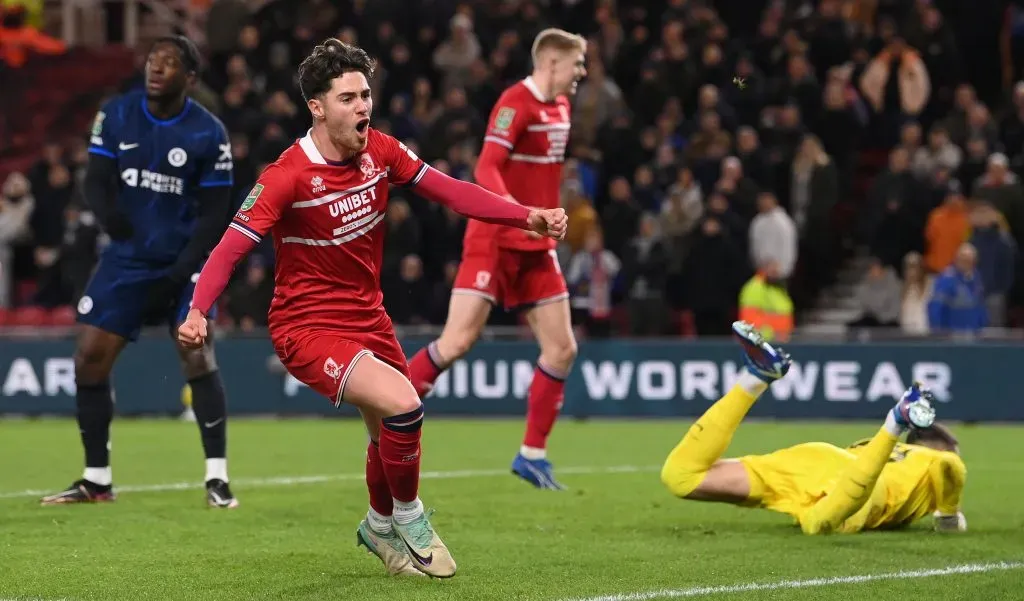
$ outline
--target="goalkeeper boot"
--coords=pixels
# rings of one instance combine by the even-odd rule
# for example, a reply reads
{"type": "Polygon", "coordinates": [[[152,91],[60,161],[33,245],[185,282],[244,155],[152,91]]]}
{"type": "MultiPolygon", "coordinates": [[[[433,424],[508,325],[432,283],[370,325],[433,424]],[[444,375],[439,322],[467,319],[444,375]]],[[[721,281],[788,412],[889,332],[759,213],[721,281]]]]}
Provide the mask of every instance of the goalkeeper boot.
{"type": "Polygon", "coordinates": [[[783,349],[775,347],[766,341],[754,326],[746,322],[737,321],[732,324],[733,334],[744,350],[744,358],[747,369],[754,375],[763,381],[769,384],[785,376],[791,365],[791,358],[783,349]]]}
{"type": "Polygon", "coordinates": [[[539,489],[556,490],[565,490],[565,487],[554,478],[552,464],[546,459],[528,459],[521,454],[517,454],[512,464],[511,469],[512,473],[539,489]]]}
{"type": "Polygon", "coordinates": [[[936,413],[933,406],[934,396],[929,390],[923,388],[916,381],[903,395],[900,400],[891,411],[895,422],[904,429],[918,428],[922,429],[930,427],[935,421],[936,413]]]}
{"type": "Polygon", "coordinates": [[[40,502],[43,506],[65,504],[111,502],[117,498],[111,485],[101,486],[85,479],[81,479],[76,481],[65,490],[42,498],[40,502]]]}
{"type": "Polygon", "coordinates": [[[445,578],[453,576],[456,571],[456,564],[449,551],[443,542],[434,530],[426,513],[422,513],[411,522],[404,524],[393,521],[393,527],[395,532],[405,545],[411,557],[414,568],[430,576],[445,578]]]}
{"type": "Polygon", "coordinates": [[[376,555],[382,562],[388,574],[395,576],[424,576],[424,573],[413,567],[411,556],[402,539],[398,537],[394,530],[386,534],[377,533],[371,527],[365,518],[360,524],[356,532],[356,545],[365,547],[369,553],[376,555]]]}

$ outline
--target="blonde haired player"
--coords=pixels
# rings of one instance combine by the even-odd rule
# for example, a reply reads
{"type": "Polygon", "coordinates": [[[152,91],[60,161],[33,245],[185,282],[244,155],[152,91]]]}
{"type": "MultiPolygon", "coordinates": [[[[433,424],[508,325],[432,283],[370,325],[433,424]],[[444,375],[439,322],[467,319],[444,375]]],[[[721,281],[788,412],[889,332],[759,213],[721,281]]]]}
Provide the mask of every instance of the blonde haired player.
{"type": "Polygon", "coordinates": [[[677,497],[692,500],[730,503],[742,506],[763,508],[791,515],[806,534],[849,533],[865,530],[899,528],[934,513],[937,531],[966,531],[966,521],[959,508],[967,470],[958,454],[957,441],[945,428],[936,425],[931,393],[914,383],[893,408],[874,437],[845,449],[821,442],[804,443],[768,454],[721,459],[738,425],[758,397],[789,370],[790,358],[785,352],[770,345],[748,323],[735,322],[732,331],[745,350],[746,367],[731,390],[698,419],[667,459],[661,473],[662,482],[677,497]],[[908,443],[899,443],[899,435],[908,431],[908,443]]]}
{"type": "MultiPolygon", "coordinates": [[[[462,258],[454,284],[447,321],[440,337],[418,352],[408,364],[413,383],[422,398],[428,394],[437,378],[472,347],[487,322],[493,304],[522,309],[541,349],[527,399],[526,430],[519,453],[512,462],[512,472],[540,489],[561,489],[546,455],[547,441],[563,402],[564,383],[576,356],[577,348],[571,325],[567,287],[556,258],[554,242],[510,228],[473,221],[467,225],[462,258]]],[[[551,209],[558,208],[562,166],[570,129],[570,95],[574,94],[579,80],[585,76],[586,41],[580,36],[560,29],[545,29],[536,36],[532,49],[533,73],[504,91],[493,108],[474,176],[477,183],[492,192],[522,204],[551,209]]]]}

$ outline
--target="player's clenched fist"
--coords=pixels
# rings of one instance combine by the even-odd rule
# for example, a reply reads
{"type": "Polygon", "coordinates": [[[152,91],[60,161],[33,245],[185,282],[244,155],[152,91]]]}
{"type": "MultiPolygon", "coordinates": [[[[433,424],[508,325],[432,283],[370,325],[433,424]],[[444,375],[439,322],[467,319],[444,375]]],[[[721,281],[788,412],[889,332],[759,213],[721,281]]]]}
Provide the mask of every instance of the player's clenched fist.
{"type": "Polygon", "coordinates": [[[184,322],[178,327],[178,341],[184,348],[201,348],[205,343],[208,331],[207,328],[207,320],[199,310],[191,308],[184,322]]]}
{"type": "Polygon", "coordinates": [[[531,210],[527,220],[530,230],[540,235],[558,240],[562,240],[565,235],[567,227],[567,216],[563,208],[556,208],[554,209],[537,209],[531,210]]]}

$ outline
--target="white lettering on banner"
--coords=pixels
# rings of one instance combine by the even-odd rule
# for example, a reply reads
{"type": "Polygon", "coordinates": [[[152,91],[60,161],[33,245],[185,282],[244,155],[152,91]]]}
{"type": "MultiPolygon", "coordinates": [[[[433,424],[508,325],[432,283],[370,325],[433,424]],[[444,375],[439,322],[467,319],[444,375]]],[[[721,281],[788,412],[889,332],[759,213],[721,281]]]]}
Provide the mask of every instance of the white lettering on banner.
{"type": "MultiPolygon", "coordinates": [[[[634,395],[642,400],[663,401],[673,399],[715,401],[734,385],[743,368],[739,363],[731,361],[719,363],[706,360],[685,361],[678,364],[663,360],[633,361],[599,361],[583,360],[578,367],[588,397],[596,401],[623,401],[634,395]]],[[[898,399],[910,381],[920,381],[934,392],[938,400],[948,403],[952,374],[948,364],[931,362],[916,363],[911,366],[912,378],[905,381],[893,362],[882,362],[862,374],[861,364],[855,361],[795,362],[786,377],[773,384],[770,393],[777,401],[808,402],[819,396],[830,402],[848,402],[889,400],[898,399]]],[[[489,362],[481,358],[470,361],[458,361],[436,381],[431,396],[439,398],[478,398],[482,399],[525,398],[532,378],[533,364],[525,360],[489,362]]]]}
{"type": "Polygon", "coordinates": [[[653,400],[668,400],[676,397],[676,366],[670,361],[651,361],[641,363],[637,372],[637,392],[643,398],[653,400]]]}
{"type": "Polygon", "coordinates": [[[680,372],[680,385],[683,398],[694,398],[698,393],[705,398],[716,398],[721,396],[718,390],[719,366],[711,361],[692,361],[683,363],[680,372]]]}
{"type": "Polygon", "coordinates": [[[603,361],[596,367],[592,361],[584,361],[581,368],[589,398],[597,400],[623,400],[629,395],[630,385],[634,371],[633,362],[627,361],[617,363],[612,361],[603,361]]]}
{"type": "Polygon", "coordinates": [[[827,401],[848,402],[854,402],[859,400],[861,395],[857,387],[857,375],[860,370],[860,365],[855,362],[844,361],[842,362],[829,362],[825,364],[824,381],[824,395],[827,401]]]}
{"type": "Polygon", "coordinates": [[[793,363],[785,378],[777,381],[772,385],[772,395],[778,400],[784,401],[792,398],[798,401],[807,401],[812,398],[820,370],[819,364],[815,362],[803,364],[793,363]]]}
{"type": "Polygon", "coordinates": [[[43,364],[43,378],[42,383],[32,363],[28,358],[16,358],[11,362],[3,381],[2,390],[3,396],[14,396],[20,394],[26,394],[30,396],[43,396],[74,395],[76,391],[74,376],[74,362],[72,358],[62,357],[46,359],[43,364]]]}
{"type": "MultiPolygon", "coordinates": [[[[743,367],[733,360],[721,363],[705,360],[684,361],[679,364],[663,360],[639,361],[585,361],[580,362],[579,370],[589,398],[598,401],[623,401],[633,396],[646,401],[665,401],[675,399],[710,402],[716,400],[732,387],[743,367]]],[[[911,365],[911,380],[905,380],[893,362],[880,362],[869,372],[862,372],[860,363],[852,361],[809,362],[794,363],[786,377],[773,384],[770,394],[778,401],[808,402],[819,395],[829,402],[890,401],[899,398],[911,381],[918,381],[932,390],[939,402],[949,402],[952,372],[948,363],[922,362],[911,365]]],[[[457,362],[437,380],[430,397],[441,398],[493,400],[511,398],[526,399],[535,366],[528,360],[490,360],[476,359],[457,362]]],[[[74,394],[73,361],[69,358],[47,360],[42,387],[30,363],[22,358],[12,363],[2,390],[9,395],[8,389],[38,395],[41,387],[48,395],[64,391],[74,394]]],[[[284,382],[284,394],[290,397],[295,396],[306,386],[289,375],[284,382]]]]}

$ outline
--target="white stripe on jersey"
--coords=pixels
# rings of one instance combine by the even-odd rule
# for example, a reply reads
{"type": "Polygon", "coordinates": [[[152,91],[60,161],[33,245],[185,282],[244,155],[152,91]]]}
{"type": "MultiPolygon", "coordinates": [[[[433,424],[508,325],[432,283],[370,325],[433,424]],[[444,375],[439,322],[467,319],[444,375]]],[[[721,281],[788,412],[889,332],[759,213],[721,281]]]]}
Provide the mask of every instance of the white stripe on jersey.
{"type": "Polygon", "coordinates": [[[314,207],[329,203],[344,196],[360,192],[370,188],[377,184],[382,177],[386,177],[386,173],[382,172],[362,185],[342,191],[334,192],[325,196],[311,200],[294,202],[291,208],[305,208],[314,207]]]}
{"type": "Polygon", "coordinates": [[[562,157],[542,155],[533,155],[517,153],[508,155],[510,160],[540,164],[550,164],[562,162],[564,160],[562,157]]]}
{"type": "Polygon", "coordinates": [[[492,142],[509,149],[513,149],[513,144],[505,139],[495,136],[488,135],[484,137],[484,142],[492,142]]]}
{"type": "Polygon", "coordinates": [[[418,184],[428,171],[430,167],[425,161],[411,181],[409,185],[413,185],[418,184]]]}
{"type": "Polygon", "coordinates": [[[246,228],[233,222],[229,224],[229,226],[249,238],[258,243],[263,239],[246,228]]]}
{"type": "Polygon", "coordinates": [[[313,246],[339,246],[360,237],[369,232],[385,218],[385,214],[380,214],[375,217],[373,221],[365,225],[359,229],[341,237],[328,240],[313,239],[294,237],[284,237],[281,243],[292,243],[313,246]]]}
{"type": "Polygon", "coordinates": [[[567,122],[561,122],[563,123],[543,124],[536,124],[527,126],[527,131],[566,131],[571,129],[571,124],[567,122]]]}

